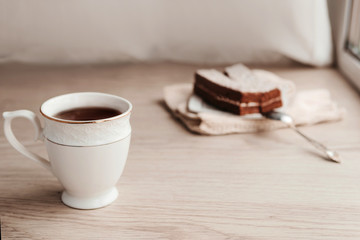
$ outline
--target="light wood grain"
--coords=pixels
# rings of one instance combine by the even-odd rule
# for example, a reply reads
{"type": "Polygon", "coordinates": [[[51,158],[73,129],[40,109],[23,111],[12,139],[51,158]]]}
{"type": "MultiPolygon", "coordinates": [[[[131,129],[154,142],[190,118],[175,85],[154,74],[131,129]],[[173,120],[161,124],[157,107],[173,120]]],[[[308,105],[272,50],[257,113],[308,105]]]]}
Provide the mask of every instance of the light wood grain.
{"type": "MultiPolygon", "coordinates": [[[[290,130],[285,129],[271,132],[210,137],[191,134],[167,112],[162,101],[162,88],[171,83],[192,82],[193,73],[199,66],[168,64],[56,67],[23,66],[14,64],[0,67],[0,112],[7,110],[27,109],[37,112],[42,101],[60,94],[78,91],[96,91],[112,93],[129,99],[134,104],[134,111],[131,119],[133,131],[131,148],[126,168],[118,184],[120,195],[116,202],[105,208],[87,211],[75,210],[65,206],[60,202],[61,185],[54,177],[40,166],[19,154],[7,143],[1,129],[0,138],[0,210],[2,226],[2,239],[360,239],[360,97],[336,70],[299,67],[269,69],[283,77],[293,80],[299,89],[328,88],[338,102],[349,111],[344,121],[301,128],[304,132],[334,149],[338,150],[345,162],[341,165],[323,160],[309,144],[290,130]]],[[[45,147],[40,143],[33,143],[31,124],[18,119],[14,125],[16,135],[34,151],[46,156],[45,147]]]]}

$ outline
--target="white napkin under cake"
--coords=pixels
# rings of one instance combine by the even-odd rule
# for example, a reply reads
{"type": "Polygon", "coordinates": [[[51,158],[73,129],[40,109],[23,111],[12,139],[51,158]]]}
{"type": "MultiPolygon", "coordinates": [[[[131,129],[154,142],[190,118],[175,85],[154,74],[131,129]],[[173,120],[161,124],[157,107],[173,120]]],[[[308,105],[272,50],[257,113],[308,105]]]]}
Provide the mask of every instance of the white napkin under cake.
{"type": "MultiPolygon", "coordinates": [[[[193,84],[175,84],[164,88],[164,100],[174,116],[181,120],[189,130],[200,134],[211,135],[218,135],[234,133],[239,133],[256,132],[288,127],[284,123],[263,118],[260,114],[253,114],[240,116],[219,110],[203,102],[202,99],[193,94],[193,84]]],[[[283,106],[280,110],[290,114],[294,119],[296,125],[308,125],[331,121],[337,121],[343,118],[345,111],[343,108],[338,107],[336,103],[331,99],[329,91],[325,89],[306,90],[295,93],[295,86],[291,81],[283,79],[272,73],[264,70],[249,70],[263,79],[270,80],[276,83],[281,91],[282,95],[283,106]]],[[[242,66],[248,75],[249,69],[242,65],[238,65],[233,68],[241,71],[234,71],[233,74],[238,74],[240,82],[245,73],[241,70],[242,66]]],[[[249,75],[245,77],[249,80],[249,75]]]]}

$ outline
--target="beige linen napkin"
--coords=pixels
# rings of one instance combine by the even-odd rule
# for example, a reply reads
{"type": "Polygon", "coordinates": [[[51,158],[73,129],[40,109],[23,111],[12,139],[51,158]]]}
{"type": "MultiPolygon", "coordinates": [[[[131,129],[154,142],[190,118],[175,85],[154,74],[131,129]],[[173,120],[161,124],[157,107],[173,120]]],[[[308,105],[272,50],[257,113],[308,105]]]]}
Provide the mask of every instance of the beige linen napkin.
{"type": "MultiPolygon", "coordinates": [[[[195,113],[188,110],[188,100],[192,94],[193,88],[193,84],[176,84],[164,88],[164,99],[167,105],[176,118],[180,119],[190,131],[206,135],[218,135],[236,133],[256,132],[283,128],[287,127],[284,123],[263,118],[260,114],[248,116],[239,116],[219,111],[209,112],[207,111],[195,113]]],[[[296,125],[308,125],[331,121],[337,121],[342,119],[345,113],[344,109],[339,107],[330,97],[329,91],[325,89],[317,89],[315,90],[308,90],[297,93],[294,98],[285,111],[293,117],[296,125]]]]}

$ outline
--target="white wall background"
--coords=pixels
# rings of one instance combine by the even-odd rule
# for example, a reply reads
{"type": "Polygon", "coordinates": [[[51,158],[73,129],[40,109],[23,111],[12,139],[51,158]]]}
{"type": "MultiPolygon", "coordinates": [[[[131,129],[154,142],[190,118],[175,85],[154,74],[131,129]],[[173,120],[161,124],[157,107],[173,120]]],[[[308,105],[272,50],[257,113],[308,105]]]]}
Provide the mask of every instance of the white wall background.
{"type": "Polygon", "coordinates": [[[249,62],[266,63],[283,62],[290,58],[303,63],[320,66],[330,64],[332,60],[332,41],[326,0],[187,0],[62,0],[0,0],[0,62],[8,62],[15,61],[35,63],[79,63],[145,61],[157,61],[166,60],[186,62],[209,63],[249,62]]]}

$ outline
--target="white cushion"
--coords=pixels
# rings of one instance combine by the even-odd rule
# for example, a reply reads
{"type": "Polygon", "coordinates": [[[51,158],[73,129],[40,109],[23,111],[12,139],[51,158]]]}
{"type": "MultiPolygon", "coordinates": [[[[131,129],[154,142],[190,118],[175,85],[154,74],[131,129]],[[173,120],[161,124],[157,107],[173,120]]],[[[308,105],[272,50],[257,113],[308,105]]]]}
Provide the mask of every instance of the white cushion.
{"type": "Polygon", "coordinates": [[[326,0],[229,0],[225,1],[209,0],[184,0],[180,1],[158,0],[81,0],[69,1],[47,0],[5,0],[0,2],[0,62],[10,61],[63,63],[148,61],[166,60],[199,63],[228,63],[232,62],[255,63],[272,63],[285,62],[289,58],[307,64],[320,66],[330,64],[332,60],[332,49],[331,34],[326,0]]]}

